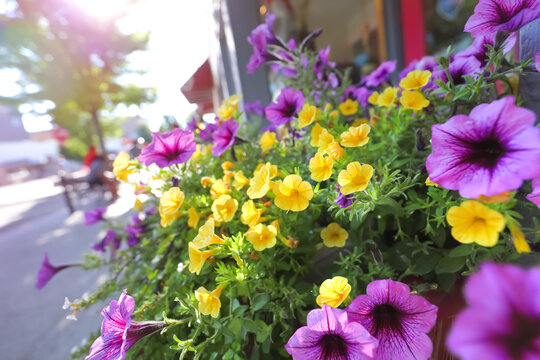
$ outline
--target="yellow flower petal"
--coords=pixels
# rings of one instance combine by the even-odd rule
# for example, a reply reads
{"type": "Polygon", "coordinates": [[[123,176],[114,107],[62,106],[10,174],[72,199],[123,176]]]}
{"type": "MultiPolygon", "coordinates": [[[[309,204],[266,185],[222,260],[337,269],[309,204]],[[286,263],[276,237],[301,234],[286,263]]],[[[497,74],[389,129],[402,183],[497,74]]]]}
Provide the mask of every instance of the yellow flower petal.
{"type": "Polygon", "coordinates": [[[347,231],[341,227],[338,223],[332,222],[326,228],[321,231],[321,237],[325,246],[330,247],[341,247],[345,246],[345,243],[349,236],[347,231]]]}
{"type": "Polygon", "coordinates": [[[340,276],[336,276],[331,279],[327,279],[321,284],[319,292],[320,294],[316,300],[317,304],[322,307],[323,303],[331,307],[338,307],[342,302],[346,300],[351,290],[351,287],[346,278],[340,276]]]}
{"type": "Polygon", "coordinates": [[[347,195],[359,191],[365,190],[373,174],[373,168],[368,164],[363,164],[363,165],[358,162],[352,162],[347,165],[347,168],[341,171],[338,176],[338,182],[341,187],[341,194],[347,195]]]}

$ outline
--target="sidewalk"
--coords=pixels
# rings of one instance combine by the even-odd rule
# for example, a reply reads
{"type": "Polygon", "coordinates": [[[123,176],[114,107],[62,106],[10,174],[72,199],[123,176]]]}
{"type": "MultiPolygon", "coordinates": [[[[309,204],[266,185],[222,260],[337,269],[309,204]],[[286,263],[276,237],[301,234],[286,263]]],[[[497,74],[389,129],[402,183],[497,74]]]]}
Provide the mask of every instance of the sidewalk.
{"type": "MultiPolygon", "coordinates": [[[[53,179],[48,178],[0,188],[0,316],[2,323],[0,330],[0,352],[2,358],[21,360],[47,359],[58,360],[71,358],[71,349],[80,344],[82,339],[98,331],[102,318],[100,312],[103,304],[97,304],[87,311],[77,314],[78,321],[66,320],[67,310],[63,310],[64,297],[71,299],[80,298],[84,292],[96,290],[106,279],[106,274],[98,271],[85,271],[79,268],[67,269],[57,274],[46,287],[39,291],[34,288],[37,272],[43,260],[43,255],[46,250],[52,264],[57,265],[81,262],[83,252],[92,252],[91,247],[104,233],[99,224],[89,227],[83,226],[83,211],[108,204],[96,193],[83,204],[77,204],[78,211],[70,215],[60,190],[54,186],[53,179]]],[[[120,213],[125,207],[117,204],[109,205],[120,213]]]]}

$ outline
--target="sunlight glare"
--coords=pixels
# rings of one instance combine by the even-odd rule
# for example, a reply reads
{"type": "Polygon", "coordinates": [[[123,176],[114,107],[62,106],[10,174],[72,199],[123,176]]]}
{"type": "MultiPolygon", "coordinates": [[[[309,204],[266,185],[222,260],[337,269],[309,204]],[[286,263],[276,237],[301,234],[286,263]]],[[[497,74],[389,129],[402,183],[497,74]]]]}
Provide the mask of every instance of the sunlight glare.
{"type": "Polygon", "coordinates": [[[131,1],[129,0],[72,0],[75,4],[88,14],[95,17],[113,17],[121,14],[126,11],[127,7],[131,1]]]}

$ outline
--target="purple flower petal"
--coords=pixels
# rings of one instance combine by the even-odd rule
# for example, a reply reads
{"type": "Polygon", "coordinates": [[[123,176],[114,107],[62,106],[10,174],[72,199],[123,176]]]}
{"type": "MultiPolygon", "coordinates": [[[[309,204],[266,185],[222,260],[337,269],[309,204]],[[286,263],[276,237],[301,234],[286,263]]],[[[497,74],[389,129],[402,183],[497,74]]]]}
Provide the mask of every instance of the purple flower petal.
{"type": "Polygon", "coordinates": [[[265,110],[266,116],[270,122],[277,126],[280,125],[285,124],[293,120],[294,115],[301,110],[305,100],[300,90],[295,90],[292,88],[286,88],[281,90],[281,94],[277,97],[276,102],[272,102],[265,110]]]}
{"type": "Polygon", "coordinates": [[[506,265],[490,263],[486,263],[481,266],[480,271],[470,277],[465,287],[465,296],[469,307],[458,315],[447,338],[447,343],[450,350],[464,360],[483,359],[537,359],[540,352],[540,307],[537,302],[540,297],[540,269],[536,268],[525,270],[513,265],[506,265]]]}
{"type": "Polygon", "coordinates": [[[74,265],[53,266],[49,261],[48,254],[46,251],[44,254],[44,259],[41,267],[38,272],[37,277],[36,285],[35,286],[37,290],[41,289],[60,271],[67,268],[74,266],[74,265]]]}
{"type": "Polygon", "coordinates": [[[540,207],[540,178],[534,178],[532,182],[532,193],[528,194],[526,198],[530,201],[534,203],[539,209],[540,207]]]}
{"type": "Polygon", "coordinates": [[[479,105],[468,115],[457,115],[440,125],[432,125],[432,143],[433,153],[427,158],[426,165],[431,180],[445,188],[452,190],[459,190],[461,197],[476,198],[481,195],[489,196],[519,188],[525,179],[531,179],[540,175],[540,129],[534,127],[535,115],[529,110],[515,106],[513,97],[506,97],[491,103],[479,105]]]}
{"type": "Polygon", "coordinates": [[[343,310],[337,309],[330,307],[325,304],[322,308],[313,310],[308,314],[307,321],[307,326],[299,329],[294,333],[285,347],[288,353],[292,355],[293,360],[310,360],[314,359],[323,360],[361,360],[372,359],[376,349],[378,342],[360,323],[349,323],[347,313],[343,310]]]}
{"type": "Polygon", "coordinates": [[[214,144],[212,150],[212,155],[217,157],[221,156],[224,152],[234,144],[235,138],[238,131],[239,125],[238,123],[231,119],[222,123],[218,128],[213,134],[212,137],[214,144]]]}
{"type": "Polygon", "coordinates": [[[375,337],[380,341],[375,358],[379,360],[391,360],[395,359],[406,360],[425,360],[429,358],[433,349],[431,341],[426,334],[434,326],[437,315],[437,308],[422,297],[417,295],[411,295],[409,287],[405,284],[388,279],[374,281],[369,284],[366,291],[367,295],[361,295],[354,299],[346,309],[350,321],[359,322],[375,337]]]}
{"type": "Polygon", "coordinates": [[[536,0],[480,0],[474,9],[474,13],[468,20],[465,26],[464,32],[470,32],[473,37],[493,34],[499,31],[512,32],[518,30],[525,25],[540,17],[540,2],[536,0]]]}
{"type": "Polygon", "coordinates": [[[180,163],[184,163],[188,161],[196,150],[196,145],[194,141],[194,136],[192,132],[179,129],[174,129],[173,131],[164,133],[152,133],[153,140],[149,145],[142,149],[141,153],[138,158],[140,162],[148,166],[155,162],[160,168],[162,168],[180,163]]]}
{"type": "Polygon", "coordinates": [[[104,219],[103,215],[105,214],[106,210],[105,208],[97,208],[92,210],[84,212],[84,225],[89,226],[94,224],[104,219]]]}
{"type": "Polygon", "coordinates": [[[389,75],[396,69],[397,61],[393,61],[386,61],[380,64],[378,68],[376,69],[370,74],[363,79],[366,86],[371,87],[375,87],[389,80],[389,75]]]}

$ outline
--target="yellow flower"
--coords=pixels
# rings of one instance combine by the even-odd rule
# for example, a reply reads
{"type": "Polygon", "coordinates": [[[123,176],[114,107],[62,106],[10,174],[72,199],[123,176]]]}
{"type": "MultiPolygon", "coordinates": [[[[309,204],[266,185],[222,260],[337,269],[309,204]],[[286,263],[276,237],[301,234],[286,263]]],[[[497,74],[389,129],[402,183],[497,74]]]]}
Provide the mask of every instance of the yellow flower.
{"type": "Polygon", "coordinates": [[[207,259],[214,254],[214,250],[201,251],[190,241],[188,251],[190,260],[189,269],[190,272],[199,275],[207,259]]]}
{"type": "Polygon", "coordinates": [[[265,151],[269,149],[274,145],[276,138],[276,133],[274,132],[267,131],[265,132],[264,132],[260,139],[260,145],[262,150],[265,151]]]}
{"type": "Polygon", "coordinates": [[[365,118],[358,118],[350,125],[353,127],[357,127],[363,124],[369,124],[369,119],[365,118]]]}
{"type": "Polygon", "coordinates": [[[231,182],[231,180],[234,176],[234,173],[231,171],[227,171],[224,175],[222,179],[225,184],[229,187],[231,182]]]}
{"type": "Polygon", "coordinates": [[[272,225],[257,224],[256,226],[252,227],[248,230],[246,234],[246,238],[253,246],[255,250],[259,251],[263,251],[264,249],[271,248],[275,246],[276,242],[277,229],[272,225]]]}
{"type": "Polygon", "coordinates": [[[234,169],[235,167],[234,163],[233,163],[230,161],[226,161],[222,163],[221,167],[224,173],[227,173],[230,169],[234,169]]]}
{"type": "Polygon", "coordinates": [[[167,215],[163,214],[160,211],[160,217],[161,215],[160,221],[160,225],[163,227],[167,227],[171,224],[178,218],[181,216],[181,213],[176,213],[171,215],[167,215]]]}
{"type": "Polygon", "coordinates": [[[417,91],[404,91],[400,99],[400,103],[402,104],[405,109],[412,109],[417,112],[421,111],[422,109],[426,107],[431,103],[426,99],[423,94],[417,91]]]}
{"type": "Polygon", "coordinates": [[[314,181],[321,182],[327,180],[332,175],[333,162],[332,158],[328,157],[324,157],[322,153],[316,153],[314,157],[310,159],[309,165],[309,169],[311,173],[311,177],[314,181]]]}
{"type": "Polygon", "coordinates": [[[463,202],[460,206],[454,206],[449,209],[446,217],[450,226],[452,226],[451,233],[454,238],[458,241],[466,244],[473,243],[477,243],[482,246],[491,247],[497,243],[499,236],[499,232],[503,230],[505,226],[505,221],[503,216],[498,212],[488,208],[477,201],[473,200],[468,200],[463,202]]]}
{"type": "Polygon", "coordinates": [[[338,110],[334,110],[330,112],[329,115],[332,119],[336,119],[339,115],[340,114],[338,110]]]}
{"type": "Polygon", "coordinates": [[[239,171],[234,173],[233,187],[238,190],[242,189],[242,188],[248,184],[249,184],[249,180],[245,175],[244,177],[243,171],[239,171]]]}
{"type": "Polygon", "coordinates": [[[129,156],[127,153],[120,151],[117,156],[113,162],[113,172],[115,175],[117,180],[126,181],[127,181],[127,176],[132,172],[128,170],[128,168],[131,164],[129,156]]]}
{"type": "Polygon", "coordinates": [[[381,106],[389,107],[394,105],[399,88],[391,87],[387,87],[378,97],[377,103],[380,107],[381,106]]]}
{"type": "Polygon", "coordinates": [[[341,135],[341,145],[345,147],[359,147],[365,145],[369,140],[368,135],[370,131],[370,127],[366,124],[363,124],[356,127],[350,127],[348,131],[343,132],[341,135]]]}
{"type": "Polygon", "coordinates": [[[368,101],[369,103],[373,105],[377,105],[378,103],[379,95],[380,94],[376,91],[369,96],[368,101]]]}
{"type": "Polygon", "coordinates": [[[317,118],[321,111],[315,106],[305,103],[303,107],[300,111],[298,116],[299,122],[299,127],[302,128],[307,126],[317,120],[317,118]]]}
{"type": "Polygon", "coordinates": [[[201,150],[201,144],[197,144],[196,146],[196,150],[193,154],[191,158],[192,160],[203,156],[203,154],[201,150]]]}
{"type": "Polygon", "coordinates": [[[302,180],[301,176],[295,175],[289,175],[283,179],[285,180],[276,183],[274,187],[275,201],[275,205],[282,210],[303,211],[308,207],[309,203],[313,196],[312,186],[307,182],[302,180]]]}
{"type": "Polygon", "coordinates": [[[427,177],[425,181],[425,185],[428,186],[439,186],[438,184],[432,181],[431,181],[429,177],[427,177]]]}
{"type": "Polygon", "coordinates": [[[223,195],[227,194],[231,191],[229,187],[222,179],[218,179],[212,184],[210,192],[212,200],[213,199],[214,200],[218,198],[223,195]]]}
{"type": "Polygon", "coordinates": [[[258,172],[256,176],[253,177],[250,181],[250,185],[247,191],[247,195],[252,199],[256,199],[261,198],[266,195],[266,194],[270,189],[270,171],[268,167],[264,167],[261,171],[258,172]]]}
{"type": "Polygon", "coordinates": [[[205,223],[205,224],[200,227],[198,231],[198,235],[195,237],[191,243],[198,249],[206,247],[210,245],[218,245],[225,244],[224,240],[215,235],[215,222],[214,218],[209,218],[205,223]]]}
{"type": "Polygon", "coordinates": [[[234,111],[238,110],[238,103],[241,99],[241,95],[233,95],[224,101],[216,113],[217,116],[222,120],[226,120],[230,119],[233,115],[234,111]]]}
{"type": "Polygon", "coordinates": [[[479,200],[487,204],[498,203],[502,203],[508,201],[512,198],[512,193],[509,191],[505,191],[505,192],[498,194],[490,196],[488,196],[480,195],[477,200],[479,200]]]}
{"type": "Polygon", "coordinates": [[[431,72],[427,70],[424,71],[420,70],[413,70],[406,75],[406,77],[401,80],[399,84],[400,87],[406,90],[414,90],[419,89],[427,85],[429,81],[431,76],[431,72]]]}
{"type": "Polygon", "coordinates": [[[338,223],[332,222],[326,228],[321,231],[321,237],[325,246],[330,247],[341,247],[345,246],[345,243],[348,238],[348,232],[339,225],[338,223]]]}
{"type": "Polygon", "coordinates": [[[315,123],[314,127],[312,129],[311,134],[310,145],[314,147],[317,147],[318,145],[320,136],[323,130],[325,130],[324,128],[319,125],[319,123],[315,123]]]}
{"type": "Polygon", "coordinates": [[[243,204],[242,209],[241,222],[246,225],[252,227],[256,225],[260,222],[260,216],[263,211],[263,210],[257,208],[254,203],[253,200],[249,200],[243,204]]]}
{"type": "Polygon", "coordinates": [[[227,222],[231,221],[235,214],[238,208],[238,201],[229,195],[221,195],[218,199],[214,200],[211,208],[214,216],[214,220],[221,222],[227,222]]]}
{"type": "Polygon", "coordinates": [[[203,215],[200,213],[198,213],[194,207],[190,207],[188,211],[188,226],[190,226],[192,228],[196,228],[200,219],[200,217],[203,215]]]}
{"type": "Polygon", "coordinates": [[[269,174],[270,178],[271,179],[277,176],[278,174],[278,170],[277,165],[273,165],[269,162],[268,162],[264,164],[258,164],[253,174],[253,176],[257,176],[261,171],[262,170],[266,168],[269,170],[269,174]]]}
{"type": "Polygon", "coordinates": [[[324,151],[328,154],[329,154],[331,158],[337,161],[342,157],[345,153],[344,149],[340,146],[338,142],[334,140],[329,144],[326,147],[324,151]]]}
{"type": "Polygon", "coordinates": [[[175,214],[183,203],[185,197],[183,192],[177,187],[173,187],[168,190],[164,192],[160,199],[159,210],[160,214],[165,215],[170,215],[175,214]]]}
{"type": "Polygon", "coordinates": [[[509,228],[510,229],[514,245],[518,253],[529,253],[532,251],[531,250],[525,238],[523,233],[517,225],[510,225],[509,228]]]}
{"type": "Polygon", "coordinates": [[[196,290],[194,294],[199,303],[198,306],[199,312],[204,315],[209,315],[213,317],[213,318],[217,318],[221,307],[221,303],[219,298],[224,287],[225,286],[221,285],[211,292],[209,292],[205,287],[201,287],[196,290]]]}
{"type": "Polygon", "coordinates": [[[209,185],[213,183],[213,179],[207,176],[205,176],[201,178],[201,185],[205,188],[209,185]]]}
{"type": "Polygon", "coordinates": [[[341,303],[347,299],[349,294],[351,290],[351,287],[346,278],[339,276],[337,276],[326,280],[322,283],[319,291],[320,295],[316,299],[317,304],[322,307],[324,303],[325,304],[331,307],[337,308],[341,303]]]}
{"type": "Polygon", "coordinates": [[[325,151],[325,150],[329,144],[330,145],[334,140],[334,136],[331,134],[325,129],[323,129],[319,137],[319,141],[317,145],[319,147],[319,151],[325,151]]]}
{"type": "Polygon", "coordinates": [[[365,190],[373,174],[373,168],[368,164],[363,164],[363,165],[358,162],[352,162],[347,165],[347,168],[341,171],[338,176],[338,182],[341,187],[341,194],[347,195],[359,191],[365,190]]]}
{"type": "Polygon", "coordinates": [[[357,113],[358,109],[358,102],[350,99],[347,99],[347,100],[339,105],[339,109],[343,115],[347,116],[350,115],[357,113]]]}

